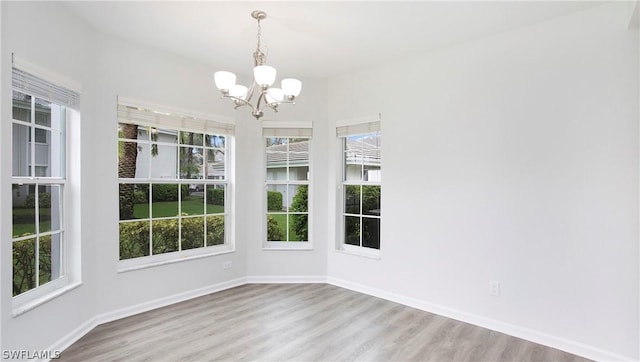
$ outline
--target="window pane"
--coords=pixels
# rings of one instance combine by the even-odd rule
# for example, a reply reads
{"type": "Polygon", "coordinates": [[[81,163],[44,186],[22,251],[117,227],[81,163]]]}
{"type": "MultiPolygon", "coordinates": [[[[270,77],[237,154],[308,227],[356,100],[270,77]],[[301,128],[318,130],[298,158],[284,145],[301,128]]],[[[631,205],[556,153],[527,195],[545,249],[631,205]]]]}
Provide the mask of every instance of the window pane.
{"type": "Polygon", "coordinates": [[[180,131],[180,135],[179,140],[180,144],[192,145],[199,146],[203,146],[203,134],[190,132],[180,131]]]}
{"type": "MultiPolygon", "coordinates": [[[[287,180],[287,152],[275,152],[267,151],[266,156],[266,164],[267,180],[287,180]]],[[[281,146],[277,146],[281,148],[281,146]]]]}
{"type": "Polygon", "coordinates": [[[52,114],[51,103],[39,98],[35,98],[35,123],[39,125],[50,127],[51,125],[51,120],[52,114]]]}
{"type": "Polygon", "coordinates": [[[39,186],[38,190],[39,220],[39,228],[40,233],[61,229],[61,219],[60,210],[61,194],[59,185],[47,185],[45,186],[39,186]]]}
{"type": "Polygon", "coordinates": [[[34,238],[13,242],[13,297],[36,287],[36,265],[35,261],[36,257],[36,239],[34,238]]]}
{"type": "Polygon", "coordinates": [[[206,199],[207,197],[206,206],[206,214],[223,214],[225,211],[225,190],[224,185],[206,185],[206,199]]]}
{"type": "Polygon", "coordinates": [[[347,151],[344,156],[344,173],[343,177],[345,181],[360,181],[363,179],[362,172],[363,172],[362,165],[362,160],[359,154],[361,152],[347,151]]]}
{"type": "Polygon", "coordinates": [[[178,150],[176,146],[153,143],[151,145],[151,178],[162,179],[177,179],[177,157],[178,150]]]}
{"type": "Polygon", "coordinates": [[[217,216],[206,216],[207,234],[207,246],[224,244],[225,232],[225,218],[222,214],[217,216]]]}
{"type": "Polygon", "coordinates": [[[362,239],[363,246],[376,249],[380,249],[380,219],[376,218],[371,218],[363,217],[362,220],[363,225],[362,232],[363,232],[362,239]]]}
{"type": "Polygon", "coordinates": [[[361,185],[345,185],[345,198],[344,196],[345,204],[345,208],[344,206],[345,213],[352,214],[361,214],[360,203],[360,199],[361,185]]]}
{"type": "Polygon", "coordinates": [[[47,148],[47,150],[50,155],[49,162],[44,164],[48,166],[46,172],[47,176],[64,178],[65,176],[66,147],[64,134],[59,131],[47,131],[49,137],[49,142],[47,148]]]}
{"type": "Polygon", "coordinates": [[[41,285],[49,281],[56,280],[62,276],[61,249],[61,240],[62,238],[60,233],[55,233],[40,238],[40,250],[39,254],[40,272],[40,279],[39,284],[41,285]]]}
{"type": "Polygon", "coordinates": [[[149,184],[119,184],[119,206],[120,220],[139,219],[149,217],[149,184]]]}
{"type": "Polygon", "coordinates": [[[226,140],[224,136],[214,135],[205,135],[205,146],[208,147],[219,148],[224,149],[226,146],[226,140]]]}
{"type": "Polygon", "coordinates": [[[287,147],[286,146],[289,142],[289,138],[285,138],[269,137],[271,138],[267,138],[266,145],[268,150],[284,152],[286,152],[287,147]]]}
{"type": "Polygon", "coordinates": [[[187,189],[189,185],[167,184],[151,184],[152,192],[152,218],[178,216],[178,191],[179,185],[187,189]]]}
{"type": "Polygon", "coordinates": [[[287,233],[287,214],[267,214],[267,241],[286,241],[287,233]]]}
{"type": "Polygon", "coordinates": [[[203,179],[203,163],[204,159],[203,150],[201,147],[179,147],[180,157],[180,179],[203,179]]]}
{"type": "Polygon", "coordinates": [[[14,184],[12,185],[13,215],[13,238],[17,237],[29,235],[36,233],[35,190],[28,185],[14,184]]]}
{"type": "Polygon", "coordinates": [[[31,158],[30,127],[13,123],[12,130],[12,176],[31,176],[31,168],[29,167],[31,163],[31,158]]]}
{"type": "Polygon", "coordinates": [[[289,139],[289,180],[308,180],[309,162],[309,139],[304,138],[289,139]]]}
{"type": "Polygon", "coordinates": [[[308,241],[308,214],[289,214],[289,241],[308,241]]]}
{"type": "MultiPolygon", "coordinates": [[[[49,142],[50,136],[50,132],[47,130],[39,128],[35,128],[35,140],[36,144],[40,143],[45,144],[49,142]]],[[[36,154],[36,162],[39,163],[38,160],[38,154],[36,154]]]]}
{"type": "Polygon", "coordinates": [[[207,149],[207,161],[204,166],[204,175],[206,175],[206,179],[215,180],[225,180],[225,154],[223,149],[207,149]]]}
{"type": "Polygon", "coordinates": [[[12,117],[14,120],[18,120],[30,123],[31,121],[31,96],[14,90],[13,93],[13,113],[12,117]]]}
{"type": "Polygon", "coordinates": [[[157,220],[152,220],[152,245],[153,255],[171,252],[178,251],[179,226],[178,219],[157,220]]]}
{"type": "Polygon", "coordinates": [[[51,277],[51,235],[41,236],[39,242],[39,284],[41,285],[46,283],[52,280],[51,277]]]}
{"type": "Polygon", "coordinates": [[[130,140],[136,140],[140,139],[143,140],[148,141],[148,135],[146,131],[147,127],[139,126],[135,124],[119,123],[118,126],[118,137],[130,140]],[[141,135],[147,135],[145,137],[141,135]]]}
{"type": "Polygon", "coordinates": [[[149,178],[149,159],[150,153],[148,144],[124,141],[119,141],[118,152],[118,178],[149,178]]]}
{"type": "Polygon", "coordinates": [[[191,217],[187,218],[181,218],[181,246],[182,250],[184,250],[202,247],[204,246],[204,232],[205,234],[204,225],[204,217],[191,217]]]}
{"type": "Polygon", "coordinates": [[[135,222],[121,222],[120,225],[119,235],[120,243],[120,260],[140,257],[149,255],[149,240],[150,221],[137,221],[135,222]]]}
{"type": "Polygon", "coordinates": [[[267,211],[280,212],[285,211],[284,209],[286,197],[286,185],[276,185],[270,184],[272,185],[267,185],[267,211]]]}
{"type": "Polygon", "coordinates": [[[291,198],[291,202],[288,206],[288,210],[291,212],[308,212],[308,185],[289,185],[288,194],[291,198]]]}
{"type": "Polygon", "coordinates": [[[361,212],[365,215],[373,215],[380,216],[380,194],[381,186],[362,186],[362,205],[363,211],[361,212]]]}
{"type": "Polygon", "coordinates": [[[360,246],[360,217],[345,216],[344,221],[345,239],[345,243],[352,245],[360,246]]]}
{"type": "Polygon", "coordinates": [[[184,185],[181,189],[182,193],[181,198],[181,215],[203,215],[205,211],[204,198],[204,192],[205,184],[189,184],[187,189],[184,185]]]}

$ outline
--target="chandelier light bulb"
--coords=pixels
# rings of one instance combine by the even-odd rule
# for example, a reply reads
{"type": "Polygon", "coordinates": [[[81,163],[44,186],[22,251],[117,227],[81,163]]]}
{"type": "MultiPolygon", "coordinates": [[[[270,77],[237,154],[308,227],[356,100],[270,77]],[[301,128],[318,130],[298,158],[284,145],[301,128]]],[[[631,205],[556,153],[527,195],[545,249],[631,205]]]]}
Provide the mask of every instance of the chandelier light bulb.
{"type": "Polygon", "coordinates": [[[236,74],[226,71],[219,71],[214,73],[214,79],[216,86],[219,90],[229,90],[235,85],[236,81],[236,74]]]}
{"type": "Polygon", "coordinates": [[[283,79],[281,82],[281,86],[284,93],[284,95],[297,97],[299,95],[301,91],[302,83],[300,80],[291,78],[286,78],[288,79],[283,79]]]}
{"type": "Polygon", "coordinates": [[[267,103],[279,103],[283,101],[284,99],[284,93],[282,89],[278,88],[269,88],[267,92],[266,97],[267,103]]]}
{"type": "Polygon", "coordinates": [[[272,85],[275,81],[276,75],[276,69],[273,67],[265,65],[259,65],[254,68],[254,78],[257,84],[263,87],[268,87],[272,85]]]}
{"type": "Polygon", "coordinates": [[[248,92],[248,88],[246,86],[240,85],[233,85],[229,90],[229,96],[237,98],[242,99],[244,100],[246,97],[248,92]]]}

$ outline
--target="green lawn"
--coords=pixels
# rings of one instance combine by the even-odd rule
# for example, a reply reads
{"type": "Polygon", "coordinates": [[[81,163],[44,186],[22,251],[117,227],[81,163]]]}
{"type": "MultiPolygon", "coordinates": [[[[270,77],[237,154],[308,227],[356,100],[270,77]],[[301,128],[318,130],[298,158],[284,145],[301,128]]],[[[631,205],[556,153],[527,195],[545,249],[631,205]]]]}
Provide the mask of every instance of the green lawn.
{"type": "MultiPolygon", "coordinates": [[[[153,205],[153,217],[169,217],[178,215],[178,201],[154,202],[153,205]]],[[[190,215],[204,215],[204,198],[191,196],[187,199],[182,201],[182,213],[190,215]]],[[[149,203],[144,204],[138,204],[134,205],[134,218],[149,218],[149,203]]],[[[224,213],[224,206],[207,204],[206,207],[207,214],[224,213]]]]}
{"type": "MultiPolygon", "coordinates": [[[[35,234],[35,208],[14,208],[12,212],[13,214],[13,230],[12,235],[15,237],[25,236],[27,234],[35,234]]],[[[42,208],[40,211],[41,220],[47,220],[40,223],[40,232],[51,231],[51,222],[50,209],[42,208]]]]}

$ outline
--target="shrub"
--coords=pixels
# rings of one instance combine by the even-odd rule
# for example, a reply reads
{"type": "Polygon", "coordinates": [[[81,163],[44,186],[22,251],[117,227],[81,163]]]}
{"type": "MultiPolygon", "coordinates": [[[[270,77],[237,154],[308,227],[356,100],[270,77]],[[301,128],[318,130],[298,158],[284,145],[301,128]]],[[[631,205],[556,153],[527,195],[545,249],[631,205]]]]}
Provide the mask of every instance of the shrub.
{"type": "Polygon", "coordinates": [[[283,240],[285,236],[280,228],[275,218],[270,215],[267,215],[267,240],[272,241],[274,241],[283,240]]]}
{"type": "Polygon", "coordinates": [[[144,204],[148,203],[148,191],[144,192],[146,191],[136,190],[138,189],[134,190],[134,204],[144,204]]]}
{"type": "Polygon", "coordinates": [[[283,194],[277,191],[268,191],[267,193],[268,211],[281,211],[283,208],[283,194]]]}
{"type": "Polygon", "coordinates": [[[155,202],[168,201],[178,201],[178,186],[180,186],[182,193],[183,197],[189,195],[189,188],[187,184],[177,185],[179,184],[152,184],[152,197],[155,202]]]}
{"type": "MultiPolygon", "coordinates": [[[[42,208],[47,208],[51,207],[51,193],[41,192],[39,194],[39,207],[42,208]]],[[[28,208],[34,208],[35,206],[35,193],[31,193],[26,196],[24,207],[28,208]]]]}
{"type": "MultiPolygon", "coordinates": [[[[293,199],[291,206],[290,211],[297,212],[308,212],[308,186],[302,185],[298,187],[296,194],[293,199]]],[[[308,240],[308,215],[292,214],[291,219],[293,229],[297,235],[301,240],[308,240]]]]}
{"type": "MultiPolygon", "coordinates": [[[[150,221],[120,222],[120,260],[149,256],[149,233],[150,221]]],[[[161,254],[178,250],[178,218],[151,221],[153,225],[153,254],[161,254]]],[[[182,250],[204,247],[204,217],[199,217],[181,218],[182,231],[182,250]]],[[[207,228],[207,246],[224,244],[224,215],[206,216],[207,228]]]]}
{"type": "Polygon", "coordinates": [[[225,190],[223,189],[208,188],[207,191],[207,203],[215,205],[219,205],[224,206],[224,202],[225,190]]]}

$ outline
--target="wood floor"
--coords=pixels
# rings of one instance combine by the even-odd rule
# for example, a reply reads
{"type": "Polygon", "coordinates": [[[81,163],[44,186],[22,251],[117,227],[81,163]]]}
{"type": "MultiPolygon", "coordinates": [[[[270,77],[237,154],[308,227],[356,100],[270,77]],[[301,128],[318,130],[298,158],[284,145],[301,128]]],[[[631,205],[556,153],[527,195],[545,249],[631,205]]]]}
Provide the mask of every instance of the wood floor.
{"type": "Polygon", "coordinates": [[[563,361],[588,361],[580,357],[503,334],[327,284],[249,284],[176,304],[98,326],[62,353],[60,361],[217,361],[221,360],[302,361],[563,361]]]}

